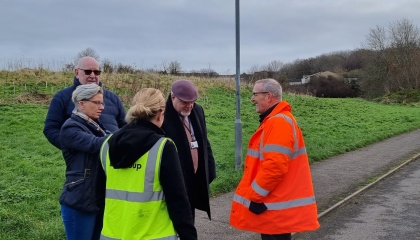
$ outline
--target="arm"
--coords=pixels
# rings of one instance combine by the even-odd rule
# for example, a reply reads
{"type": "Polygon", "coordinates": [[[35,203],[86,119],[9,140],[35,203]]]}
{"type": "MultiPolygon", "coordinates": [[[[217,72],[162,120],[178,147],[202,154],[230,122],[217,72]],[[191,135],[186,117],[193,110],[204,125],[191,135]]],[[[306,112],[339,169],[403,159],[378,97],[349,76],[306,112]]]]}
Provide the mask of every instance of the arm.
{"type": "Polygon", "coordinates": [[[115,109],[115,113],[114,111],[113,115],[117,124],[117,127],[120,128],[126,125],[125,117],[126,115],[126,110],[120,98],[114,93],[110,91],[107,91],[107,93],[109,101],[111,101],[114,109],[115,109]]]}
{"type": "Polygon", "coordinates": [[[66,122],[63,126],[60,133],[60,141],[62,148],[74,149],[81,152],[90,153],[95,153],[99,152],[102,144],[106,138],[106,136],[100,137],[96,136],[91,133],[86,131],[87,127],[83,127],[81,123],[72,123],[66,122]]]}
{"type": "Polygon", "coordinates": [[[206,121],[205,117],[204,110],[200,105],[198,105],[201,112],[200,114],[202,117],[202,126],[204,126],[203,131],[203,136],[207,146],[207,158],[208,162],[209,178],[209,185],[216,177],[216,166],[215,161],[212,150],[210,141],[209,141],[208,137],[206,121]]]}
{"type": "Polygon", "coordinates": [[[292,126],[285,119],[276,117],[264,123],[264,136],[262,149],[263,159],[260,164],[259,169],[254,180],[252,181],[250,191],[248,192],[250,200],[258,203],[262,202],[265,196],[261,195],[254,190],[258,189],[262,189],[267,192],[267,195],[277,186],[283,177],[289,170],[290,157],[289,153],[293,152],[293,144],[294,142],[292,126]]]}
{"type": "Polygon", "coordinates": [[[165,145],[163,150],[160,173],[160,182],[162,186],[165,197],[169,215],[174,225],[176,231],[179,235],[180,239],[184,240],[189,239],[197,239],[197,233],[195,228],[190,206],[184,182],[176,148],[173,142],[168,140],[165,145]]]}
{"type": "Polygon", "coordinates": [[[208,149],[208,158],[209,176],[209,183],[211,183],[216,177],[216,166],[214,157],[212,151],[211,145],[209,140],[207,136],[207,129],[206,132],[206,137],[208,149]]]}
{"type": "Polygon", "coordinates": [[[124,107],[122,102],[118,96],[116,96],[118,101],[119,102],[117,102],[118,114],[116,118],[118,125],[119,129],[120,128],[127,124],[125,120],[126,112],[126,111],[125,107],[124,107]]]}
{"type": "Polygon", "coordinates": [[[60,134],[60,130],[62,126],[68,117],[66,115],[66,107],[60,94],[58,92],[53,98],[50,104],[46,118],[44,127],[43,132],[48,141],[52,144],[59,149],[61,149],[60,139],[59,138],[60,134]]]}

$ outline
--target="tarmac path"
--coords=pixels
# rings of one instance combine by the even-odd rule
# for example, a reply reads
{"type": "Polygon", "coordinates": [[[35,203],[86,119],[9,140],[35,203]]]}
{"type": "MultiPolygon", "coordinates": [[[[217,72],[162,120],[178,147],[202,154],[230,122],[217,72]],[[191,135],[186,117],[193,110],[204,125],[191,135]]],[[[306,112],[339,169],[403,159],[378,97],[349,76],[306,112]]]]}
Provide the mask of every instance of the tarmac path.
{"type": "Polygon", "coordinates": [[[420,221],[420,209],[419,205],[420,193],[420,156],[378,183],[373,187],[354,197],[346,204],[321,219],[321,228],[316,231],[308,232],[296,235],[294,240],[311,240],[315,239],[328,240],[373,240],[420,239],[420,235],[418,228],[420,221]]]}
{"type": "MultiPolygon", "coordinates": [[[[399,166],[411,159],[420,155],[420,129],[390,138],[381,142],[319,162],[312,164],[311,169],[318,209],[319,217],[333,210],[334,206],[338,206],[341,201],[373,180],[385,174],[390,170],[399,166]]],[[[204,212],[200,211],[196,211],[196,225],[199,239],[208,240],[255,240],[260,239],[260,235],[255,233],[237,230],[229,225],[229,217],[233,192],[230,192],[210,199],[212,215],[212,221],[209,220],[204,212]]]]}

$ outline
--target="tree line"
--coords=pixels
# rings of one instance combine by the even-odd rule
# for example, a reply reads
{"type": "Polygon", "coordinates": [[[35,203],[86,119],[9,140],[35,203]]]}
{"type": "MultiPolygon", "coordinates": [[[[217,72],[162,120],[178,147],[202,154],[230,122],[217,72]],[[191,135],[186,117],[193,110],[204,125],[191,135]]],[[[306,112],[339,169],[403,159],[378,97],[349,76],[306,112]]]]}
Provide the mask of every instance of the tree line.
{"type": "MultiPolygon", "coordinates": [[[[371,99],[395,92],[409,90],[419,90],[420,68],[420,29],[407,19],[402,19],[390,23],[388,27],[378,26],[370,29],[366,37],[366,42],[359,48],[355,50],[334,52],[302,60],[298,59],[290,63],[285,63],[276,60],[261,66],[255,65],[246,73],[241,74],[241,81],[252,82],[260,78],[269,77],[276,79],[286,88],[298,92],[309,93],[321,97],[363,97],[371,99]],[[299,80],[305,75],[311,75],[325,71],[330,71],[339,75],[341,77],[328,77],[322,76],[313,78],[309,83],[302,86],[290,86],[289,82],[299,80]]],[[[209,67],[187,73],[182,72],[181,62],[176,61],[164,62],[159,66],[149,69],[139,70],[132,66],[112,63],[110,60],[106,59],[102,61],[102,71],[110,73],[134,73],[140,71],[154,72],[160,74],[183,75],[209,77],[219,77],[218,73],[209,67]]],[[[94,49],[88,48],[78,54],[76,59],[85,56],[91,56],[100,59],[94,49]]],[[[67,64],[66,68],[72,69],[75,63],[67,64]]]]}
{"type": "Polygon", "coordinates": [[[254,66],[247,78],[251,80],[258,78],[255,74],[262,73],[270,73],[272,77],[280,81],[283,85],[287,85],[292,79],[300,79],[305,75],[311,75],[319,72],[330,71],[338,74],[342,77],[338,79],[320,77],[312,81],[304,87],[294,87],[300,91],[310,91],[315,88],[318,91],[323,88],[331,88],[330,97],[334,97],[334,93],[342,91],[346,93],[348,97],[359,96],[371,99],[395,92],[402,91],[419,90],[420,68],[420,29],[407,19],[402,19],[390,23],[388,27],[377,26],[371,29],[366,37],[366,41],[361,48],[351,51],[343,51],[330,53],[307,59],[293,61],[295,62],[285,64],[280,61],[273,61],[261,67],[254,66]]]}

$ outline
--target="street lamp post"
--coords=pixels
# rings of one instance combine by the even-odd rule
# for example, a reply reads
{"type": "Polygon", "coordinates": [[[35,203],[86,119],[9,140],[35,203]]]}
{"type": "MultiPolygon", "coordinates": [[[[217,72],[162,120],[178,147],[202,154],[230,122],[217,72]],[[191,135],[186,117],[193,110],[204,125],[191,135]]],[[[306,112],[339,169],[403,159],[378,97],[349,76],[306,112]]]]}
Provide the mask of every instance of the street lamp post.
{"type": "Polygon", "coordinates": [[[242,125],[240,117],[240,45],[239,16],[239,0],[235,0],[235,17],[236,39],[236,75],[235,79],[236,81],[236,109],[235,132],[235,170],[239,170],[242,164],[242,125]]]}

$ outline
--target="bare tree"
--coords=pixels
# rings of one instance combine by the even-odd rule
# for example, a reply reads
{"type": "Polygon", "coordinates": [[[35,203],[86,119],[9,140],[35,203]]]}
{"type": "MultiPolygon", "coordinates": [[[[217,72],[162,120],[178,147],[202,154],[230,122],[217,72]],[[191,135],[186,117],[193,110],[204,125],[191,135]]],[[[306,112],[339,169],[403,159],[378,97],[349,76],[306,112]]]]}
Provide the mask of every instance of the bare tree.
{"type": "Polygon", "coordinates": [[[254,65],[250,67],[250,69],[246,72],[249,74],[253,74],[259,71],[260,71],[260,67],[258,65],[254,65]]]}
{"type": "Polygon", "coordinates": [[[181,64],[177,61],[173,61],[169,63],[168,68],[169,73],[175,75],[180,73],[182,68],[181,69],[181,64]]]}
{"type": "Polygon", "coordinates": [[[403,20],[397,21],[390,25],[391,52],[394,66],[395,66],[391,73],[399,76],[396,80],[397,87],[401,89],[408,88],[410,89],[414,87],[418,88],[419,68],[419,62],[417,61],[419,56],[420,38],[420,32],[419,28],[413,25],[410,21],[406,19],[401,19],[403,20]]]}
{"type": "Polygon", "coordinates": [[[98,62],[100,58],[99,56],[93,48],[86,48],[77,54],[73,62],[74,66],[77,66],[78,62],[79,59],[83,57],[89,56],[95,58],[98,62]]]}
{"type": "Polygon", "coordinates": [[[83,57],[89,56],[94,58],[99,61],[99,56],[93,48],[86,48],[86,49],[82,51],[77,54],[77,59],[79,59],[83,57]]]}
{"type": "Polygon", "coordinates": [[[102,63],[102,70],[107,73],[111,73],[114,72],[114,68],[115,68],[111,61],[108,59],[104,59],[104,61],[102,63]]]}
{"type": "Polygon", "coordinates": [[[274,60],[267,64],[265,71],[266,70],[270,72],[280,72],[282,69],[284,65],[284,63],[283,62],[274,60]]]}
{"type": "Polygon", "coordinates": [[[384,50],[387,46],[387,38],[385,28],[379,26],[375,26],[377,27],[370,29],[370,30],[367,36],[367,47],[373,50],[379,51],[384,50]]]}
{"type": "Polygon", "coordinates": [[[364,86],[372,90],[378,92],[375,95],[406,89],[419,88],[420,69],[420,61],[420,32],[419,28],[413,25],[413,23],[406,19],[401,20],[390,23],[387,31],[382,27],[377,26],[369,31],[367,38],[367,46],[374,51],[365,69],[366,73],[364,86]]]}
{"type": "Polygon", "coordinates": [[[168,64],[166,60],[161,63],[162,67],[161,73],[162,72],[163,73],[167,73],[168,71],[168,64]]]}

